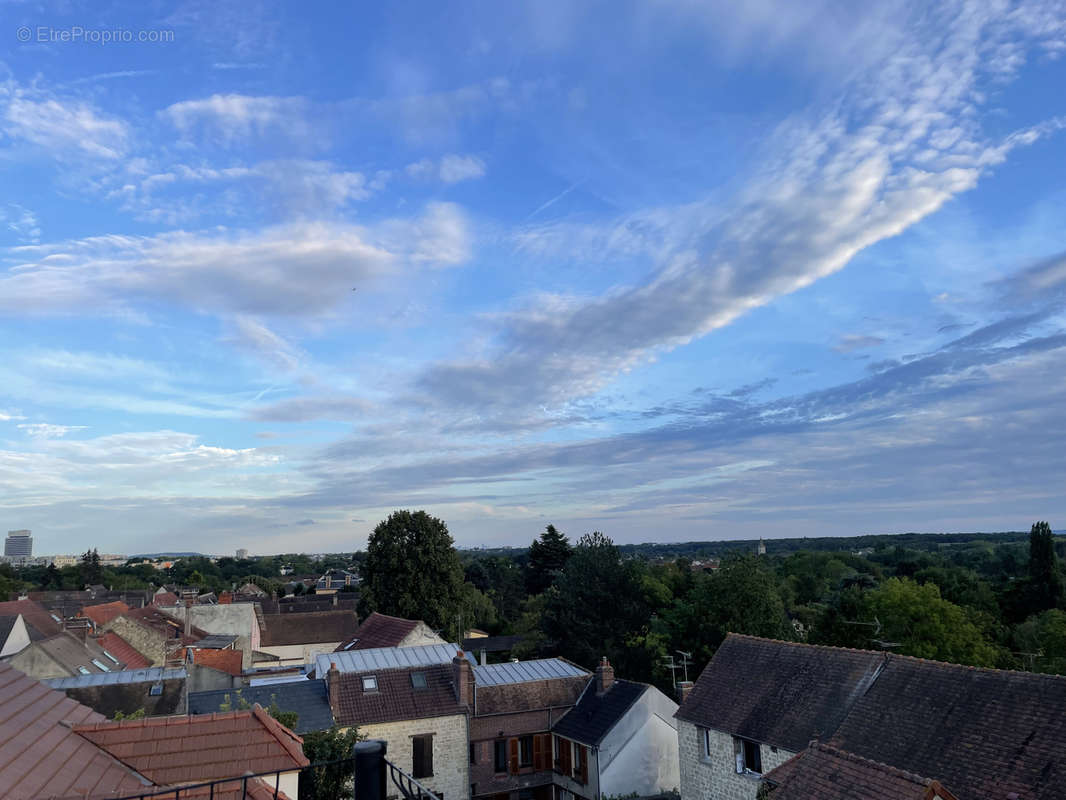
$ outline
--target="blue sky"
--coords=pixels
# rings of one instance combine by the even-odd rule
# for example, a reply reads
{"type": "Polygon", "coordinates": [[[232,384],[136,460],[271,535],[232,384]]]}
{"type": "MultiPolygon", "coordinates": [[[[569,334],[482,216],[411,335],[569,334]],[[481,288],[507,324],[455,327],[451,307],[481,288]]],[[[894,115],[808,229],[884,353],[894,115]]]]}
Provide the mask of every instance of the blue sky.
{"type": "Polygon", "coordinates": [[[197,550],[320,551],[360,548],[373,525],[395,507],[425,508],[447,521],[459,545],[527,543],[549,521],[574,535],[599,528],[620,542],[1021,528],[1042,517],[1061,527],[1066,508],[1066,19],[1060,2],[824,3],[723,2],[270,4],[245,2],[0,4],[0,528],[33,528],[38,552],[197,550]]]}

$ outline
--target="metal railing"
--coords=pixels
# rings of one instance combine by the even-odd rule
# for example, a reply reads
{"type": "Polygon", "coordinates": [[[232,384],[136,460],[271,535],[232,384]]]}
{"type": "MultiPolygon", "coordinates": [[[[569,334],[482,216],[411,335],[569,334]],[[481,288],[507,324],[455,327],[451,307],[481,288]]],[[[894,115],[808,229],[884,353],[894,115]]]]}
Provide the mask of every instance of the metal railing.
{"type": "Polygon", "coordinates": [[[380,739],[356,743],[350,757],[313,763],[301,768],[253,773],[249,772],[239,776],[171,787],[149,786],[142,792],[113,798],[109,800],[265,800],[269,797],[275,800],[287,797],[291,800],[388,800],[390,782],[405,800],[440,800],[439,796],[412,776],[385,758],[388,744],[380,739]],[[299,797],[288,797],[281,787],[283,775],[299,773],[299,797]]]}

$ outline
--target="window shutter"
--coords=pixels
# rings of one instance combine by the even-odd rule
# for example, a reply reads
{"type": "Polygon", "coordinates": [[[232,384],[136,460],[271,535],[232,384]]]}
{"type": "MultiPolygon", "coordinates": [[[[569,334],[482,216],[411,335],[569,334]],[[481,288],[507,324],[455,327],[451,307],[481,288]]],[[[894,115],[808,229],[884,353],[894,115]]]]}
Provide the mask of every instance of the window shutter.
{"type": "Polygon", "coordinates": [[[510,774],[518,774],[519,768],[519,743],[517,738],[512,738],[509,740],[510,764],[510,774]]]}
{"type": "Polygon", "coordinates": [[[571,756],[571,744],[569,740],[559,738],[560,771],[563,775],[570,777],[572,773],[571,756]]]}
{"type": "Polygon", "coordinates": [[[426,767],[425,776],[429,777],[434,774],[433,767],[433,736],[424,736],[423,754],[424,762],[426,767]]]}
{"type": "Polygon", "coordinates": [[[535,735],[533,738],[533,764],[534,770],[539,771],[546,769],[544,754],[544,737],[541,735],[535,735]]]}
{"type": "Polygon", "coordinates": [[[588,783],[588,749],[583,745],[579,745],[581,754],[580,775],[580,781],[583,785],[588,783]]]}

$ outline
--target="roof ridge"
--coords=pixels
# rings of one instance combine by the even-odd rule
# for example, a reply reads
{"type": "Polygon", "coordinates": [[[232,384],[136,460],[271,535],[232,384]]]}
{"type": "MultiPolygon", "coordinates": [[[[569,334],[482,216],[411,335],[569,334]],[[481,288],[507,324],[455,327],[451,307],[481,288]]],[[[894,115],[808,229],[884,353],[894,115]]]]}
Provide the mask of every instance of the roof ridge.
{"type": "Polygon", "coordinates": [[[255,703],[251,710],[252,714],[275,738],[299,766],[307,766],[310,762],[304,753],[302,747],[303,739],[270,715],[259,703],[255,703]]]}
{"type": "Polygon", "coordinates": [[[939,667],[952,667],[974,671],[1005,674],[1015,674],[1037,678],[1047,678],[1061,680],[1066,680],[1066,675],[1030,672],[1022,670],[982,667],[953,662],[930,659],[899,653],[892,653],[885,651],[792,641],[730,632],[725,639],[743,639],[766,642],[794,647],[849,652],[871,655],[883,656],[887,662],[892,659],[902,659],[930,664],[939,667]]]}
{"type": "Polygon", "coordinates": [[[881,771],[893,773],[901,777],[923,785],[928,786],[933,783],[935,779],[925,777],[916,773],[897,767],[887,763],[861,756],[853,752],[814,740],[809,746],[808,750],[818,750],[829,755],[868,765],[881,771]]]}

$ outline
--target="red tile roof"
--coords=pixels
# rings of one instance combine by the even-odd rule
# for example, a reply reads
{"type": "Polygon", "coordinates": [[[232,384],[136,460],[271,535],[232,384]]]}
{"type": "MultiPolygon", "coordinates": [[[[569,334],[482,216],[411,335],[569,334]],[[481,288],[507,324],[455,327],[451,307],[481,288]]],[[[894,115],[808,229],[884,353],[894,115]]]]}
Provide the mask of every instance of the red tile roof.
{"type": "Polygon", "coordinates": [[[129,670],[146,668],[151,666],[151,662],[140,653],[131,645],[114,632],[108,632],[96,638],[96,640],[100,647],[115,656],[120,662],[124,663],[129,670]]]}
{"type": "Polygon", "coordinates": [[[341,726],[358,725],[464,714],[468,708],[457,701],[451,664],[380,670],[363,673],[341,673],[331,691],[336,691],[337,721],[341,726]],[[423,674],[426,684],[424,688],[415,688],[411,679],[414,673],[423,674]],[[376,688],[371,691],[364,690],[363,679],[372,675],[376,680],[376,688]]]}
{"type": "Polygon", "coordinates": [[[97,605],[85,606],[82,610],[82,616],[89,618],[96,626],[102,626],[113,619],[130,611],[130,607],[125,603],[120,601],[116,601],[97,605]]]}
{"type": "Polygon", "coordinates": [[[157,606],[176,606],[179,602],[179,598],[175,593],[167,591],[154,595],[151,604],[157,606]]]}
{"type": "Polygon", "coordinates": [[[812,743],[809,748],[764,775],[764,781],[775,787],[769,796],[770,800],[872,800],[955,800],[954,796],[938,782],[822,744],[812,743]]]}
{"type": "Polygon", "coordinates": [[[131,794],[142,790],[151,784],[93,744],[73,732],[69,725],[102,722],[103,716],[69,698],[62,692],[53,690],[4,663],[0,663],[0,800],[42,800],[46,798],[92,794],[131,794]]]}
{"type": "Polygon", "coordinates": [[[50,637],[63,631],[63,625],[54,619],[51,613],[42,605],[31,599],[0,602],[0,615],[22,615],[28,627],[31,639],[41,639],[50,637]]]}
{"type": "Polygon", "coordinates": [[[188,662],[188,654],[191,653],[193,657],[193,663],[213,668],[235,676],[240,676],[243,672],[243,651],[228,649],[224,650],[204,649],[194,648],[187,650],[183,648],[178,657],[188,662]]]}
{"type": "Polygon", "coordinates": [[[160,785],[177,785],[239,776],[247,772],[257,773],[296,770],[310,763],[302,752],[302,739],[283,726],[257,705],[251,710],[187,717],[162,717],[74,726],[75,732],[160,785]]]}
{"type": "Polygon", "coordinates": [[[344,641],[339,649],[362,649],[399,646],[403,640],[408,635],[417,627],[419,621],[406,619],[372,612],[346,641],[350,642],[354,639],[356,643],[346,648],[344,641]]]}
{"type": "Polygon", "coordinates": [[[346,610],[264,615],[266,627],[261,633],[262,646],[276,646],[341,642],[358,635],[358,619],[354,612],[346,610]]]}

